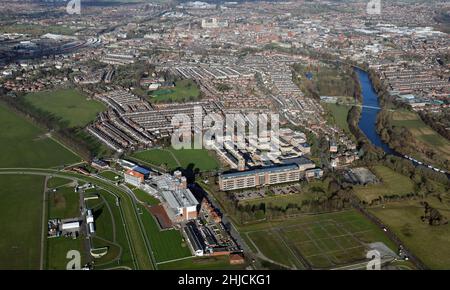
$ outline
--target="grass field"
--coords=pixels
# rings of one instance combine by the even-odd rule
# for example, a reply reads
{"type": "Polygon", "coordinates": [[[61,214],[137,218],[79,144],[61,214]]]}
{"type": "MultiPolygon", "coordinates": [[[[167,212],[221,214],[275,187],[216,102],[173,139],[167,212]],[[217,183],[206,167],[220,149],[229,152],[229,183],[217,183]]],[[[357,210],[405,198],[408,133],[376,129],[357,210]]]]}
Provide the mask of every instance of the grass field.
{"type": "Polygon", "coordinates": [[[175,87],[171,88],[164,88],[154,91],[151,96],[150,100],[156,102],[182,102],[194,100],[198,99],[200,92],[198,85],[192,80],[188,79],[183,79],[185,80],[180,80],[175,82],[175,87]]]}
{"type": "Polygon", "coordinates": [[[183,240],[181,233],[177,230],[172,229],[160,231],[157,223],[149,211],[142,206],[140,206],[143,215],[141,215],[146,233],[150,241],[151,246],[157,263],[185,257],[191,256],[191,254],[188,246],[183,240]]]}
{"type": "Polygon", "coordinates": [[[56,188],[61,186],[66,185],[72,182],[72,180],[63,178],[55,177],[50,177],[47,181],[47,187],[50,188],[56,188]]]}
{"type": "Polygon", "coordinates": [[[137,152],[132,155],[132,157],[150,164],[166,168],[169,170],[174,170],[178,168],[186,169],[190,167],[194,170],[197,169],[201,171],[210,171],[219,168],[219,164],[213,153],[205,149],[186,149],[176,150],[172,148],[168,148],[166,149],[153,149],[137,152]]]}
{"type": "Polygon", "coordinates": [[[95,221],[96,234],[94,239],[92,239],[92,246],[95,248],[108,247],[108,254],[100,259],[95,259],[95,268],[102,269],[106,269],[111,267],[115,267],[119,265],[133,268],[133,264],[129,245],[125,231],[124,224],[119,209],[116,205],[116,201],[115,196],[103,190],[95,191],[100,195],[100,199],[95,202],[89,202],[88,205],[92,209],[95,221]],[[118,258],[121,264],[114,262],[118,258]]]}
{"type": "Polygon", "coordinates": [[[216,257],[204,257],[190,258],[173,262],[161,264],[158,267],[159,269],[164,270],[187,270],[185,269],[194,270],[235,270],[244,269],[246,265],[229,265],[229,256],[220,256],[216,257]]]}
{"type": "Polygon", "coordinates": [[[437,152],[441,157],[448,160],[450,157],[450,141],[449,141],[440,135],[430,127],[425,124],[417,113],[404,110],[400,110],[393,113],[393,125],[407,128],[420,143],[424,144],[426,147],[431,148],[437,152]]]}
{"type": "Polygon", "coordinates": [[[382,242],[395,250],[393,243],[386,237],[382,231],[356,211],[351,210],[341,212],[308,216],[276,222],[263,223],[240,227],[240,232],[247,237],[262,254],[276,262],[288,267],[301,269],[306,267],[304,260],[313,268],[331,268],[363,261],[367,250],[367,243],[382,242]]]}
{"type": "Polygon", "coordinates": [[[0,102],[0,142],[1,146],[0,163],[0,167],[31,167],[35,168],[40,167],[45,168],[57,166],[64,164],[68,164],[80,161],[80,158],[51,139],[44,135],[45,132],[38,128],[27,120],[24,119],[8,109],[8,108],[0,102]]]}
{"type": "MultiPolygon", "coordinates": [[[[63,187],[58,188],[56,192],[48,192],[48,219],[59,218],[57,219],[74,218],[80,216],[79,203],[79,194],[74,192],[73,187],[63,187]]],[[[52,270],[58,270],[65,269],[66,265],[69,261],[66,256],[68,251],[73,250],[79,251],[82,257],[86,254],[83,249],[82,239],[80,236],[76,239],[61,237],[57,237],[53,238],[47,239],[47,251],[46,268],[52,270]]]]}
{"type": "Polygon", "coordinates": [[[56,192],[52,192],[48,193],[48,214],[49,218],[57,218],[61,219],[70,218],[75,218],[80,216],[79,203],[80,198],[79,194],[75,192],[73,187],[59,187],[56,192]]]}
{"type": "Polygon", "coordinates": [[[67,253],[71,250],[76,250],[80,252],[81,256],[81,266],[83,266],[84,259],[84,255],[83,246],[81,238],[74,239],[70,238],[62,237],[53,238],[47,239],[47,254],[46,269],[51,270],[62,270],[66,269],[66,265],[71,260],[66,257],[67,253]]]}
{"type": "Polygon", "coordinates": [[[112,171],[107,170],[99,173],[99,175],[109,180],[113,181],[117,181],[123,178],[122,177],[122,176],[112,171]],[[117,177],[118,176],[117,180],[115,177],[117,177]]]}
{"type": "MultiPolygon", "coordinates": [[[[138,216],[135,211],[136,210],[132,201],[131,197],[120,188],[102,180],[88,176],[85,176],[77,173],[60,171],[58,174],[62,177],[66,177],[72,179],[79,179],[81,183],[86,182],[92,183],[108,192],[105,197],[110,207],[114,217],[114,221],[117,243],[121,245],[128,245],[123,247],[122,255],[120,260],[120,264],[135,269],[154,269],[153,265],[148,254],[146,243],[142,233],[138,216]],[[116,205],[116,196],[120,198],[119,206],[116,205]]],[[[42,174],[46,170],[31,169],[27,169],[27,173],[42,174]]],[[[111,264],[100,268],[110,268],[111,264]]],[[[97,263],[97,267],[101,267],[97,263]]],[[[115,263],[114,267],[118,265],[115,263]]]]}
{"type": "Polygon", "coordinates": [[[75,31],[69,27],[61,25],[51,25],[47,26],[32,24],[15,24],[11,25],[2,25],[0,28],[0,33],[19,33],[30,34],[36,36],[40,36],[44,34],[49,33],[68,35],[73,35],[75,31]]]}
{"type": "MultiPolygon", "coordinates": [[[[403,201],[386,204],[384,208],[378,207],[369,210],[384,222],[391,230],[395,232],[404,244],[431,269],[450,269],[450,248],[448,244],[450,240],[450,224],[435,226],[431,226],[421,221],[420,217],[424,214],[424,208],[420,205],[419,201],[403,201]]],[[[438,209],[440,213],[450,219],[450,200],[448,196],[441,202],[436,198],[428,198],[427,201],[430,205],[438,209]]]]}
{"type": "Polygon", "coordinates": [[[326,104],[326,106],[330,111],[331,112],[335,122],[337,126],[347,133],[350,133],[350,130],[347,121],[348,114],[351,108],[352,107],[347,105],[343,105],[328,103],[330,104],[326,104]]]}
{"type": "Polygon", "coordinates": [[[414,192],[414,183],[407,177],[398,173],[391,169],[387,167],[383,166],[374,166],[372,169],[374,174],[380,179],[381,183],[372,185],[360,186],[355,186],[354,190],[356,194],[360,199],[370,203],[374,199],[384,196],[399,195],[399,196],[410,193],[414,192]]]}
{"type": "Polygon", "coordinates": [[[52,91],[44,91],[35,93],[31,93],[25,96],[26,100],[36,107],[42,110],[47,111],[67,122],[70,127],[83,127],[95,119],[98,113],[105,110],[105,106],[100,102],[93,100],[87,100],[86,97],[76,90],[74,89],[60,89],[52,91]]]}
{"type": "Polygon", "coordinates": [[[132,190],[136,196],[140,201],[144,202],[148,205],[157,205],[161,202],[158,199],[152,196],[146,192],[138,188],[136,188],[132,190]]]}
{"type": "Polygon", "coordinates": [[[44,177],[37,176],[15,175],[0,175],[0,220],[2,221],[0,239],[0,269],[39,269],[40,263],[42,220],[44,177]]]}

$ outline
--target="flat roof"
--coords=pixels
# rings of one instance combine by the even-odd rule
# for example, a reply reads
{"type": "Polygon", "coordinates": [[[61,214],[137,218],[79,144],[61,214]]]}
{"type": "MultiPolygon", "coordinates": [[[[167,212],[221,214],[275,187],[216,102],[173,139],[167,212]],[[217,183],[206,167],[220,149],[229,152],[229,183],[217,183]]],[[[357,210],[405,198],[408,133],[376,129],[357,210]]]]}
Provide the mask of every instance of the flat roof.
{"type": "Polygon", "coordinates": [[[195,206],[199,204],[199,203],[192,193],[189,189],[178,189],[174,190],[166,190],[162,191],[162,195],[171,208],[176,208],[176,209],[195,206]]]}
{"type": "Polygon", "coordinates": [[[134,168],[133,166],[133,170],[145,175],[147,175],[151,173],[151,171],[143,167],[139,166],[135,166],[134,168]]]}
{"type": "Polygon", "coordinates": [[[295,170],[299,168],[297,164],[287,164],[285,165],[280,165],[267,167],[256,169],[246,171],[227,173],[222,174],[221,177],[224,179],[232,178],[237,177],[242,177],[256,174],[269,173],[283,172],[286,171],[295,170]]]}
{"type": "Polygon", "coordinates": [[[135,177],[144,178],[144,175],[141,173],[133,170],[129,170],[125,172],[127,173],[125,174],[130,175],[135,177]]]}

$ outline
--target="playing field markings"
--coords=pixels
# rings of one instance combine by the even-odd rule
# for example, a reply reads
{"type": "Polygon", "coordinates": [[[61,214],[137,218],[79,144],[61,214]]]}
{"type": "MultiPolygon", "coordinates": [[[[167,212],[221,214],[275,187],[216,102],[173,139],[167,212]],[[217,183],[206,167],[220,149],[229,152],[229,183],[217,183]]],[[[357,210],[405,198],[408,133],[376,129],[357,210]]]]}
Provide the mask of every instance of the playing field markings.
{"type": "MultiPolygon", "coordinates": [[[[283,244],[289,251],[291,254],[299,264],[304,266],[309,267],[309,262],[308,264],[305,260],[304,262],[301,261],[305,259],[303,259],[298,257],[297,255],[288,244],[285,240],[283,236],[280,232],[281,229],[273,229],[272,231],[279,237],[283,244]],[[305,262],[307,263],[305,265],[305,262]]],[[[295,268],[297,268],[297,265],[291,265],[295,268]]]]}
{"type": "Polygon", "coordinates": [[[322,225],[322,229],[328,234],[333,241],[335,241],[336,245],[342,249],[345,249],[335,240],[335,236],[330,233],[329,232],[325,227],[325,226],[322,225]]]}
{"type": "MultiPolygon", "coordinates": [[[[321,253],[323,252],[323,249],[318,245],[316,241],[312,239],[308,232],[305,233],[308,235],[308,236],[318,249],[322,250],[321,253]]],[[[329,256],[325,256],[328,261],[328,263],[329,261],[331,265],[332,263],[328,257],[329,256]]]]}

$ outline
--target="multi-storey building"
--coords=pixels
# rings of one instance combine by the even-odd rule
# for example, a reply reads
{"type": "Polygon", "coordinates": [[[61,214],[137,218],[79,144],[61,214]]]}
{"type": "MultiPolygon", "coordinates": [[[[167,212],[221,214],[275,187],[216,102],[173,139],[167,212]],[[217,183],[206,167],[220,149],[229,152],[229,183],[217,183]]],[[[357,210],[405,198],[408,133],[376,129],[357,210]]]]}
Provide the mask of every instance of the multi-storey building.
{"type": "Polygon", "coordinates": [[[294,182],[299,180],[303,171],[297,164],[287,164],[289,165],[284,165],[251,170],[247,171],[228,173],[223,174],[219,176],[219,186],[220,190],[224,191],[255,187],[290,182],[294,182]]]}

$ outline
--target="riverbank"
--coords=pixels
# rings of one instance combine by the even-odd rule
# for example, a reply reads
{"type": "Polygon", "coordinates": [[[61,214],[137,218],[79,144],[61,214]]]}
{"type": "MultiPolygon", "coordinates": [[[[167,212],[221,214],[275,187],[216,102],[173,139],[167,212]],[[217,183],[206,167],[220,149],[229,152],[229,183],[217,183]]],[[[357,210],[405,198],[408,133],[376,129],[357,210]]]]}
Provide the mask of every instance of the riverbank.
{"type": "Polygon", "coordinates": [[[437,168],[434,164],[438,164],[448,170],[448,164],[433,162],[435,158],[424,158],[423,153],[422,158],[416,157],[424,161],[420,161],[410,157],[415,152],[419,152],[417,141],[405,129],[398,129],[394,130],[392,124],[387,117],[391,113],[384,109],[386,105],[386,100],[382,105],[375,87],[368,72],[355,68],[359,79],[362,92],[362,100],[363,104],[358,125],[360,129],[373,145],[383,150],[386,154],[404,158],[411,161],[414,166],[420,166],[444,173],[443,168],[437,168]],[[396,146],[395,140],[399,143],[396,146]]]}

